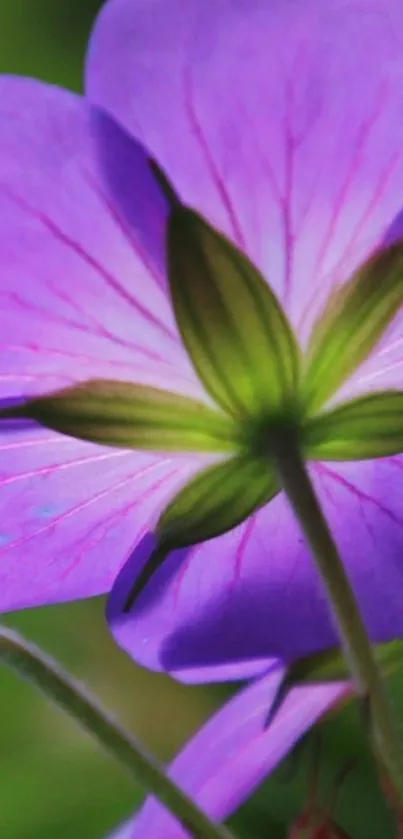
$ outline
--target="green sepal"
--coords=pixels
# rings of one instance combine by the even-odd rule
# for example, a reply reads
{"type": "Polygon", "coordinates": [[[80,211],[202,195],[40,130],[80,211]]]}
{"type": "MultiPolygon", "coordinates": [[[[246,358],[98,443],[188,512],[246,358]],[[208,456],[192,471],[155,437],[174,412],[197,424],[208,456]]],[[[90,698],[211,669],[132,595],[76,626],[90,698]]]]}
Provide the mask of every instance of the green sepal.
{"type": "Polygon", "coordinates": [[[157,451],[220,452],[236,450],[239,431],[229,417],[198,402],[183,396],[149,387],[129,383],[104,380],[95,380],[60,390],[46,396],[32,399],[21,406],[0,412],[0,418],[20,417],[32,419],[44,426],[71,437],[109,446],[157,451]]]}
{"type": "Polygon", "coordinates": [[[197,474],[174,498],[162,514],[157,525],[157,536],[159,545],[170,550],[199,543],[220,535],[234,528],[261,506],[271,500],[278,491],[276,478],[268,463],[262,459],[249,457],[240,455],[205,469],[197,474]]]}
{"type": "Polygon", "coordinates": [[[313,328],[307,352],[305,371],[302,384],[302,398],[307,410],[312,413],[322,406],[329,398],[370,354],[403,303],[403,244],[399,243],[378,251],[356,271],[348,282],[332,294],[313,328]]]}
{"type": "MultiPolygon", "coordinates": [[[[287,679],[290,685],[323,682],[331,682],[347,680],[351,679],[350,671],[345,662],[343,655],[337,647],[329,650],[299,659],[288,668],[287,679]]],[[[403,642],[401,639],[374,646],[374,655],[384,677],[387,678],[394,675],[403,664],[403,642]]]]}
{"type": "Polygon", "coordinates": [[[387,391],[358,398],[308,421],[304,429],[303,445],[305,457],[312,460],[325,460],[354,461],[392,456],[403,452],[403,392],[393,391],[387,391]]]}
{"type": "Polygon", "coordinates": [[[238,417],[268,416],[282,406],[288,405],[296,393],[299,368],[299,350],[292,331],[280,305],[267,283],[245,255],[194,212],[177,204],[171,211],[168,230],[168,268],[170,288],[177,323],[185,346],[198,375],[206,389],[220,406],[229,413],[238,417]]]}
{"type": "MultiPolygon", "coordinates": [[[[339,682],[351,683],[351,674],[342,654],[337,647],[329,650],[301,658],[289,666],[279,686],[275,697],[270,707],[266,721],[267,728],[271,725],[287,696],[292,689],[300,685],[339,682]]],[[[381,669],[384,678],[389,678],[399,671],[403,663],[403,641],[399,639],[373,647],[376,660],[381,669]]]]}

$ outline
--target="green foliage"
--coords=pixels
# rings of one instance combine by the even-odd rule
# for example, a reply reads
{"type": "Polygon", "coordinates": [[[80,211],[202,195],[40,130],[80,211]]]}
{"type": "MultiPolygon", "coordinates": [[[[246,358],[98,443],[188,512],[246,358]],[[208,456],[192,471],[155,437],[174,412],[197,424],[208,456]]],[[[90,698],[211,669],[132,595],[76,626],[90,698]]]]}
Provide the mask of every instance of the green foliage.
{"type": "MultiPolygon", "coordinates": [[[[100,839],[138,806],[143,796],[142,791],[134,787],[120,767],[68,718],[45,702],[32,688],[4,670],[0,670],[0,835],[12,839],[51,839],[57,833],[58,839],[100,839]]],[[[169,679],[137,668],[121,653],[110,637],[104,619],[104,600],[97,600],[37,610],[9,617],[7,623],[19,629],[53,655],[102,699],[104,705],[114,710],[125,725],[135,731],[150,748],[164,760],[168,759],[217,704],[214,695],[203,690],[182,687],[169,679]]]]}
{"type": "MultiPolygon", "coordinates": [[[[58,839],[99,839],[140,804],[140,795],[117,766],[106,756],[63,715],[49,706],[27,686],[5,671],[0,671],[0,797],[0,835],[12,839],[52,839],[57,831],[58,839]]],[[[136,668],[114,644],[107,631],[103,617],[104,601],[99,600],[46,608],[8,617],[8,622],[51,653],[80,678],[163,760],[167,760],[229,694],[235,687],[184,687],[165,677],[136,668]]],[[[347,759],[356,757],[357,765],[345,784],[336,817],[354,839],[393,839],[394,833],[381,795],[377,787],[373,763],[367,744],[365,727],[355,705],[351,702],[337,716],[333,713],[318,727],[323,738],[320,771],[320,788],[326,803],[335,777],[347,759]]],[[[303,746],[297,749],[294,762],[290,757],[231,821],[239,839],[287,839],[287,826],[306,800],[308,773],[314,759],[314,736],[308,735],[303,746]]],[[[390,680],[391,691],[403,716],[403,676],[395,671],[390,680]]],[[[396,649],[390,649],[393,660],[397,664],[396,649]]]]}

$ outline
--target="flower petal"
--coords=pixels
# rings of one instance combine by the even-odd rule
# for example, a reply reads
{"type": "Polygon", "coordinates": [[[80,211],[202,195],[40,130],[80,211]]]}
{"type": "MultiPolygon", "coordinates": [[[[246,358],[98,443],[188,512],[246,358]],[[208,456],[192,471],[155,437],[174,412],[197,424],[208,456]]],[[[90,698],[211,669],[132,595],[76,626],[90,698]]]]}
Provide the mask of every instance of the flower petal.
{"type": "MultiPolygon", "coordinates": [[[[268,711],[276,693],[284,669],[278,665],[266,676],[244,689],[222,707],[186,745],[170,766],[169,774],[205,811],[211,817],[221,822],[234,812],[254,791],[262,781],[288,753],[302,736],[330,708],[347,696],[349,691],[346,683],[323,684],[293,688],[268,729],[266,725],[268,711]]],[[[165,810],[152,799],[148,799],[142,811],[132,820],[132,832],[117,833],[117,839],[144,837],[148,839],[184,839],[185,833],[165,810]]]]}
{"type": "MultiPolygon", "coordinates": [[[[244,678],[262,673],[276,656],[291,660],[337,645],[338,641],[321,584],[299,528],[282,492],[247,521],[229,533],[190,549],[173,552],[145,589],[130,613],[122,613],[127,593],[154,548],[155,540],[149,535],[138,547],[118,578],[109,598],[108,619],[117,642],[138,662],[153,669],[168,671],[183,681],[197,682],[244,678]]],[[[401,507],[403,492],[403,461],[401,457],[342,464],[316,464],[311,467],[312,478],[358,599],[371,636],[379,644],[403,635],[403,611],[400,604],[403,579],[403,518],[401,507]]]]}
{"type": "Polygon", "coordinates": [[[172,310],[164,288],[166,206],[150,170],[144,151],[110,120],[73,94],[33,81],[4,77],[0,82],[0,210],[1,214],[0,249],[2,268],[0,291],[1,359],[0,396],[34,395],[92,377],[131,380],[207,399],[197,381],[177,333],[172,310]],[[127,226],[118,207],[116,183],[119,175],[120,193],[136,195],[137,228],[127,226]]]}
{"type": "Polygon", "coordinates": [[[400,0],[368,0],[364,3],[334,4],[334,0],[263,3],[259,0],[222,0],[213,16],[206,0],[184,3],[180,0],[109,0],[101,11],[92,36],[87,67],[87,89],[92,100],[104,107],[146,144],[174,184],[183,201],[194,208],[241,247],[270,282],[305,338],[331,287],[344,281],[382,239],[386,230],[402,208],[403,172],[403,10],[400,0]]]}
{"type": "MultiPolygon", "coordinates": [[[[74,95],[34,81],[3,77],[0,81],[0,352],[0,400],[10,403],[87,379],[103,377],[167,388],[208,403],[182,347],[165,290],[164,261],[165,202],[150,171],[144,151],[108,118],[74,95]],[[133,203],[130,229],[117,204],[117,194],[133,203]]],[[[0,441],[0,555],[0,610],[98,594],[109,589],[116,571],[167,500],[201,462],[191,468],[189,459],[118,452],[64,438],[54,432],[9,426],[0,441]]]]}
{"type": "Polygon", "coordinates": [[[403,392],[386,391],[361,397],[322,414],[308,422],[304,431],[304,450],[307,457],[312,460],[356,461],[399,454],[403,452],[403,392]]]}
{"type": "Polygon", "coordinates": [[[131,383],[105,380],[93,380],[32,399],[20,406],[0,411],[0,420],[12,418],[32,419],[43,426],[74,438],[121,448],[154,451],[222,452],[235,450],[239,431],[229,418],[211,409],[204,404],[174,393],[131,383]]]}
{"type": "Polygon", "coordinates": [[[2,519],[0,530],[0,611],[9,610],[91,596],[109,591],[119,569],[149,526],[155,525],[160,511],[200,464],[190,462],[188,457],[176,458],[108,449],[50,434],[44,430],[23,437],[8,435],[0,446],[1,467],[0,488],[2,519]]]}
{"type": "Polygon", "coordinates": [[[172,210],[168,224],[168,260],[169,282],[175,314],[184,344],[206,389],[227,412],[240,417],[254,417],[266,419],[280,410],[288,409],[296,392],[299,363],[299,352],[292,332],[281,307],[265,281],[243,254],[195,213],[179,205],[172,210]]]}

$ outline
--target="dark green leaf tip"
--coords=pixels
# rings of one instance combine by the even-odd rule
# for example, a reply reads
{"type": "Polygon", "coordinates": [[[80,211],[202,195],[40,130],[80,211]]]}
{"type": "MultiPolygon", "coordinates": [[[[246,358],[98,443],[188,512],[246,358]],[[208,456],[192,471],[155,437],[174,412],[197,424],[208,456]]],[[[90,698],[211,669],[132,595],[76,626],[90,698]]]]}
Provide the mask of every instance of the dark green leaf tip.
{"type": "Polygon", "coordinates": [[[171,209],[181,205],[180,199],[172,184],[163,170],[158,163],[151,156],[148,160],[148,165],[157,184],[171,209]]]}
{"type": "Polygon", "coordinates": [[[153,552],[138,576],[130,590],[124,605],[123,610],[124,614],[130,612],[147,585],[159,569],[164,564],[169,552],[168,548],[158,545],[153,552]]]}

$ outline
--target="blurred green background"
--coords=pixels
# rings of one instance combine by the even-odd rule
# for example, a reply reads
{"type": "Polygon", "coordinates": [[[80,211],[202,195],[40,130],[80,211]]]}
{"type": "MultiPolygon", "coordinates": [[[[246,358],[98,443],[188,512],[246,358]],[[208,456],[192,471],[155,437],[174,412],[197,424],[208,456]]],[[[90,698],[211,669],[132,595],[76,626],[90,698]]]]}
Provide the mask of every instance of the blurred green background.
{"type": "MultiPolygon", "coordinates": [[[[142,794],[129,783],[122,771],[67,719],[8,672],[0,671],[0,839],[100,839],[138,806],[142,794]]],[[[5,620],[54,655],[99,695],[105,703],[165,761],[169,758],[229,692],[220,688],[184,688],[169,680],[134,667],[113,644],[106,631],[103,614],[104,602],[99,600],[11,615],[5,620]]],[[[0,0],[0,69],[4,72],[30,75],[80,90],[86,39],[100,2],[96,0],[0,0]]],[[[344,786],[337,816],[353,839],[388,839],[394,835],[375,782],[373,769],[354,707],[350,707],[337,717],[322,724],[324,745],[321,769],[321,784],[325,795],[346,758],[357,757],[357,765],[344,786]]],[[[311,758],[306,749],[291,780],[282,767],[232,821],[238,836],[260,839],[285,839],[288,825],[304,801],[311,758]]],[[[392,689],[403,714],[403,687],[396,678],[392,689]]]]}

